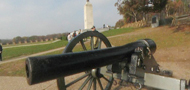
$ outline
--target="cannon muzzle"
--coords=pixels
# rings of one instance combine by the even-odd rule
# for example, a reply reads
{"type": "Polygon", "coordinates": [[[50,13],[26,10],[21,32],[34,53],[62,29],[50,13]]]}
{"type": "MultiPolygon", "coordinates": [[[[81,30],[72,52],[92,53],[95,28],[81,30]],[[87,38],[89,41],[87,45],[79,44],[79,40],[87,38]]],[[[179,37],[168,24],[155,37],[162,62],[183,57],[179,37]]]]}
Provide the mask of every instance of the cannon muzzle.
{"type": "MultiPolygon", "coordinates": [[[[96,68],[108,65],[115,63],[120,62],[126,58],[130,58],[132,53],[134,53],[135,48],[140,47],[145,48],[145,50],[148,46],[152,54],[154,53],[156,49],[156,45],[154,41],[149,39],[144,39],[146,40],[141,40],[127,44],[123,46],[106,48],[107,49],[101,49],[97,50],[87,51],[72,53],[65,53],[57,55],[41,56],[34,57],[30,57],[26,59],[26,65],[27,81],[30,85],[58,78],[64,76],[66,76],[74,74],[81,72],[90,70],[96,68]]],[[[129,60],[131,59],[126,59],[129,60]]]]}

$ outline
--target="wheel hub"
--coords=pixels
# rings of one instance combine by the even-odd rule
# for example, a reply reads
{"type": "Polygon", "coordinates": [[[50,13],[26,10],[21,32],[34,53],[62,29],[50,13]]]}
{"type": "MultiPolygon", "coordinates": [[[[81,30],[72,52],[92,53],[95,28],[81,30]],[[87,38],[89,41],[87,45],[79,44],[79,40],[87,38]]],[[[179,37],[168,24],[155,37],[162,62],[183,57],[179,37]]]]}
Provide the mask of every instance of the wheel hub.
{"type": "Polygon", "coordinates": [[[98,78],[102,77],[102,74],[100,74],[100,69],[98,67],[97,69],[93,69],[91,70],[91,74],[94,78],[98,78]]]}

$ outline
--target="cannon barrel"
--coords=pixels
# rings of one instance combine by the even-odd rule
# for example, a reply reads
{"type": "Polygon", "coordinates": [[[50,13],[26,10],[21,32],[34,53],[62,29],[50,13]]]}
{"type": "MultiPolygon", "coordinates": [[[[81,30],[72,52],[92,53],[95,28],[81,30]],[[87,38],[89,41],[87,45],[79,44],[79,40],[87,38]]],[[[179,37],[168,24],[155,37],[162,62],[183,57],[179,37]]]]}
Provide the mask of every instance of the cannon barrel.
{"type": "MultiPolygon", "coordinates": [[[[150,39],[145,39],[143,40],[139,40],[135,42],[130,43],[123,46],[113,47],[103,49],[88,51],[79,52],[71,53],[65,53],[57,55],[41,56],[34,57],[30,57],[26,59],[26,67],[27,81],[30,85],[58,78],[64,76],[66,76],[74,74],[81,72],[90,70],[96,68],[108,65],[115,63],[120,62],[125,58],[130,58],[132,53],[133,53],[135,48],[140,47],[147,48],[148,46],[152,54],[154,53],[156,49],[156,45],[154,41],[150,39]]],[[[126,59],[129,60],[131,59],[126,59]]]]}

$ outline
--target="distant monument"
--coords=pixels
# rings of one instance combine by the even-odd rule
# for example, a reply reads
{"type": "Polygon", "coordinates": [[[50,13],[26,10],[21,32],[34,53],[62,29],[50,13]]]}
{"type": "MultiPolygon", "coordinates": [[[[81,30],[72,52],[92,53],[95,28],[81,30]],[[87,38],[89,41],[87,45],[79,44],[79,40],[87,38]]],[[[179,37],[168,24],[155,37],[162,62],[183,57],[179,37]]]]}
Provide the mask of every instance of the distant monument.
{"type": "Polygon", "coordinates": [[[151,24],[152,28],[158,27],[159,25],[159,19],[157,15],[155,15],[152,17],[151,24]]]}
{"type": "Polygon", "coordinates": [[[93,14],[93,9],[92,4],[88,1],[90,0],[87,0],[87,1],[84,7],[84,29],[92,29],[90,28],[94,25],[93,14]]]}

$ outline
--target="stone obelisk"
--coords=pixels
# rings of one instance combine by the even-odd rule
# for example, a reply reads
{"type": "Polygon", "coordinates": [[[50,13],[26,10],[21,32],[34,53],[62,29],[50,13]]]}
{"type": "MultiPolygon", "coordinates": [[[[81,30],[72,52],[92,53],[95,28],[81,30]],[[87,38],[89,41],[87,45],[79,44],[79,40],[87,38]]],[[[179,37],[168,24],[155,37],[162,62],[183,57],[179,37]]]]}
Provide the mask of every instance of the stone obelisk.
{"type": "Polygon", "coordinates": [[[92,4],[88,1],[90,0],[87,0],[87,1],[84,7],[84,29],[92,29],[90,28],[94,25],[93,14],[93,9],[92,4]]]}

